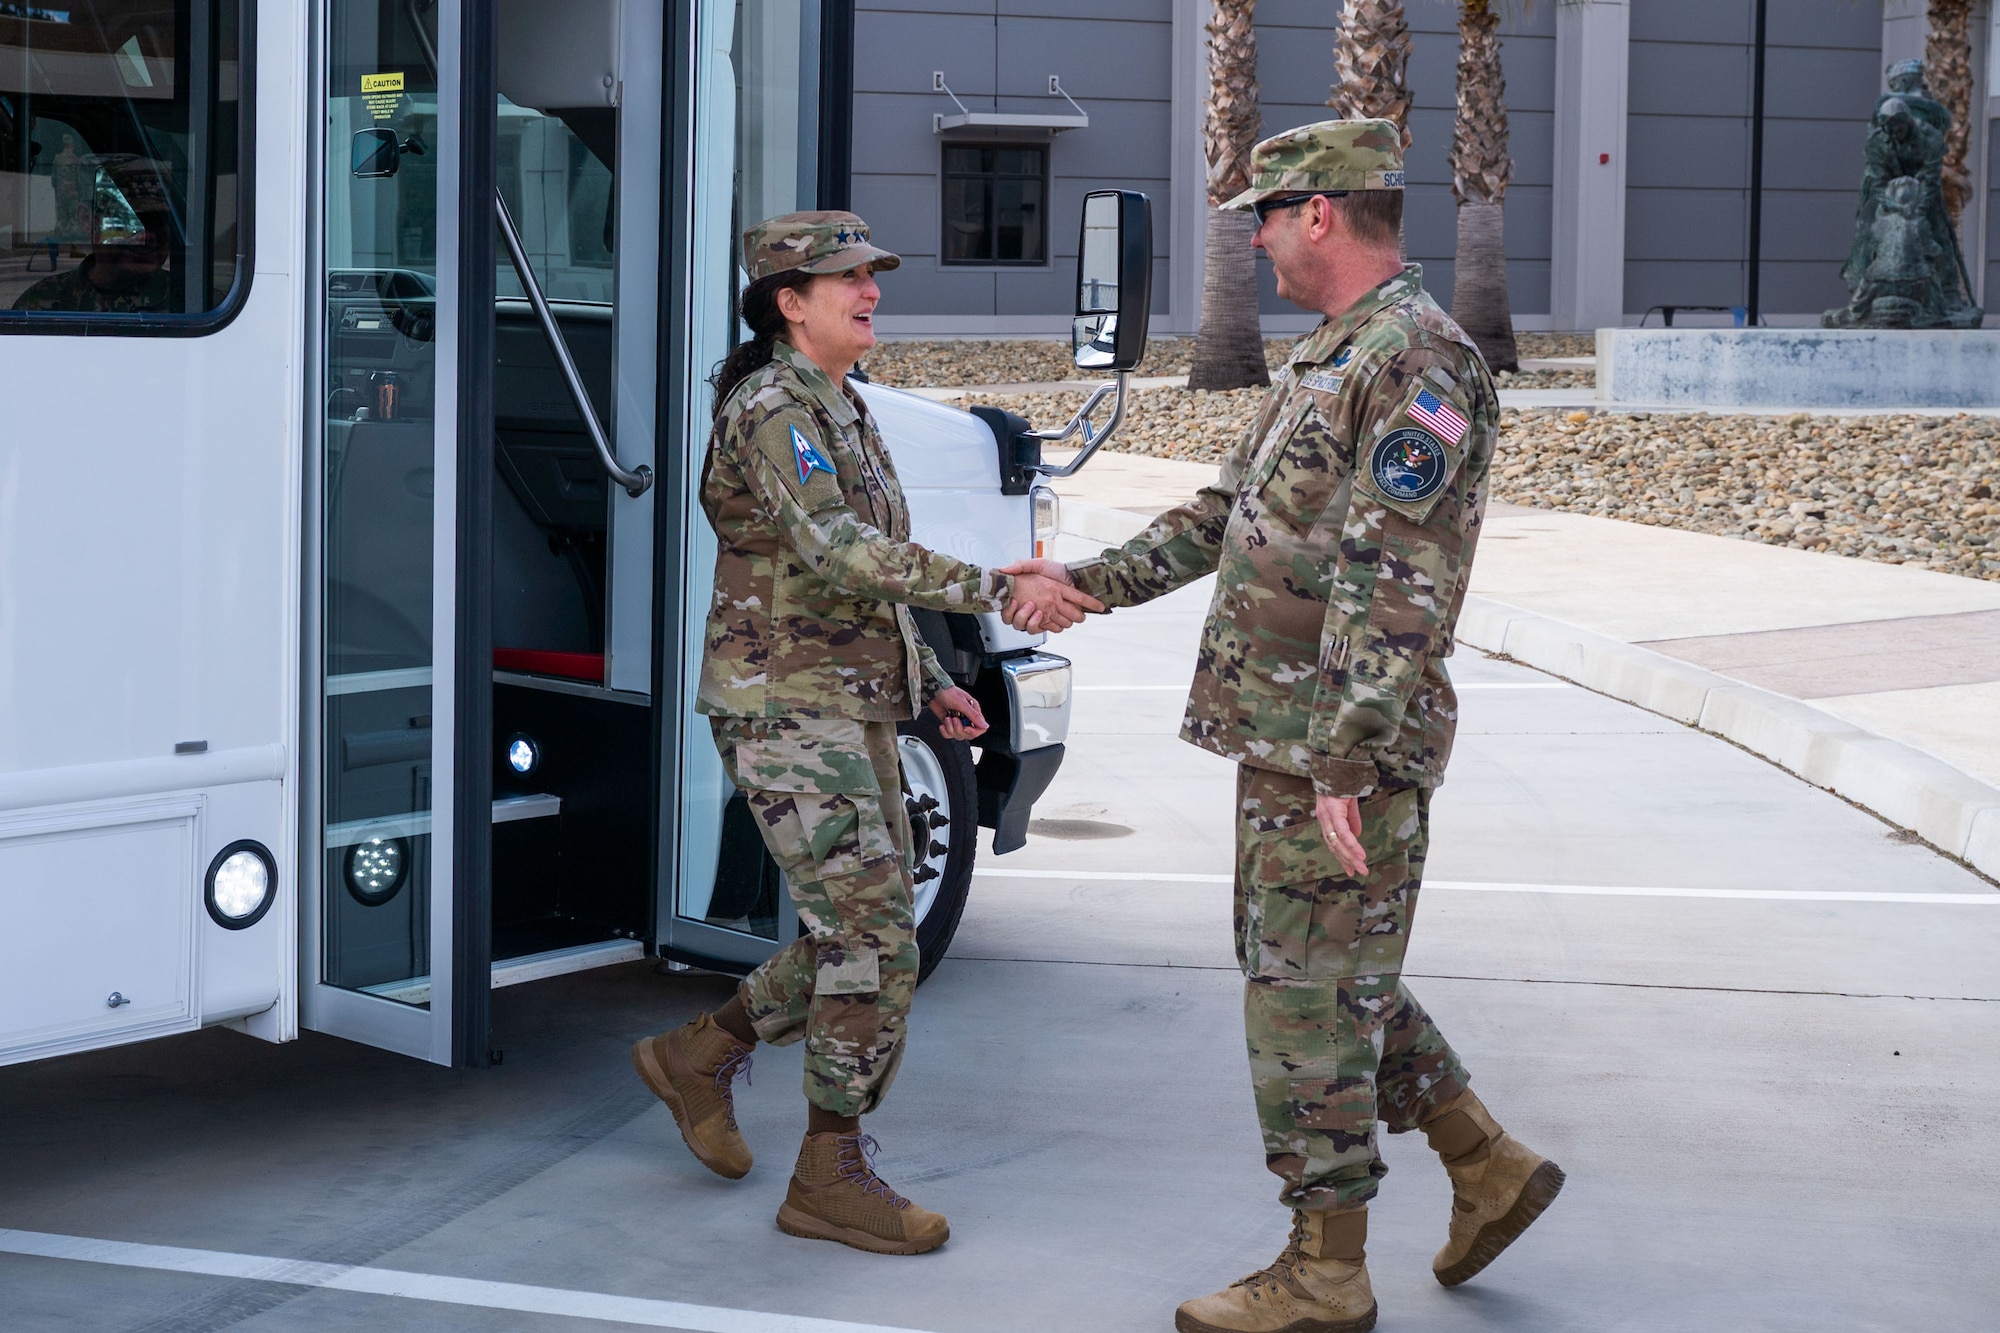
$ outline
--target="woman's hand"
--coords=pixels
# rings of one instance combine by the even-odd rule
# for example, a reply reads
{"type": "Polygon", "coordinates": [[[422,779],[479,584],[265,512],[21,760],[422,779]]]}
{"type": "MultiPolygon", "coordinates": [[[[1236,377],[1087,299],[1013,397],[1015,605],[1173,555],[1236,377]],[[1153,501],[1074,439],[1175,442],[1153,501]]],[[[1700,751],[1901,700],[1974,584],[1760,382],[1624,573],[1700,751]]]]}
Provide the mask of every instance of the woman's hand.
{"type": "Polygon", "coordinates": [[[945,738],[955,740],[971,740],[985,733],[988,727],[977,701],[961,687],[953,686],[936,694],[928,704],[930,711],[940,719],[940,730],[945,738]]]}

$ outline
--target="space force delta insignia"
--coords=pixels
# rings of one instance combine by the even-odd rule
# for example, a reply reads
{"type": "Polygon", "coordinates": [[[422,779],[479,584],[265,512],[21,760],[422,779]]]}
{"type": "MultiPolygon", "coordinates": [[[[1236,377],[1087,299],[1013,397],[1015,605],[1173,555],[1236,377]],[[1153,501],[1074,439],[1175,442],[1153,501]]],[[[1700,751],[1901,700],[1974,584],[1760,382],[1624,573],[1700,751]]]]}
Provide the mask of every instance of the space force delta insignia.
{"type": "Polygon", "coordinates": [[[835,469],[818,447],[803,434],[797,426],[789,427],[791,440],[795,453],[799,483],[804,484],[815,470],[825,472],[831,476],[837,476],[835,469]]]}

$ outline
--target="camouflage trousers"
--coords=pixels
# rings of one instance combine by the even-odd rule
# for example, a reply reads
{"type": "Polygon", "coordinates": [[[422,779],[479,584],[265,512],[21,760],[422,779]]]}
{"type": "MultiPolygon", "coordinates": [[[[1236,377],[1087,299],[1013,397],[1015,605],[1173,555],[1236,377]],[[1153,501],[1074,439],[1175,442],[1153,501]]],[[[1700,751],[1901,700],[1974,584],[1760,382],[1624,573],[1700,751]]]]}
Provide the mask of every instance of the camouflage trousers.
{"type": "Polygon", "coordinates": [[[907,849],[909,836],[894,722],[713,717],[712,727],[728,776],[746,796],[768,850],[788,880],[790,896],[808,932],[759,966],[740,987],[748,1016],[762,1040],[779,1045],[806,1040],[805,1095],[814,1104],[837,1115],[859,1115],[874,1110],[894,1079],[919,966],[907,849]]]}
{"type": "Polygon", "coordinates": [[[1400,977],[1427,849],[1429,791],[1382,791],[1360,802],[1369,875],[1362,882],[1346,877],[1315,820],[1311,780],[1245,766],[1239,768],[1235,921],[1238,958],[1246,977],[1244,1018],[1254,1096],[1270,1169],[1282,1180],[1280,1200],[1296,1209],[1344,1209],[1368,1202],[1386,1170],[1377,1150],[1377,1126],[1407,1132],[1466,1087],[1466,1074],[1454,1053],[1400,977]]]}

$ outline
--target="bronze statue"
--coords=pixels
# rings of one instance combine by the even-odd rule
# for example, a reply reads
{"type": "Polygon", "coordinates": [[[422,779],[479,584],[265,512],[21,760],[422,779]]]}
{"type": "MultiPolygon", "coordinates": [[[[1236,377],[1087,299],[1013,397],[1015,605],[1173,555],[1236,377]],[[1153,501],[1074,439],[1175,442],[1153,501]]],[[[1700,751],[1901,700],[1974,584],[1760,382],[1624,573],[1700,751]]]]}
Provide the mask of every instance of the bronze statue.
{"type": "Polygon", "coordinates": [[[1970,328],[1979,326],[1984,314],[1970,299],[1971,286],[1956,233],[1943,203],[1942,168],[1951,113],[1924,89],[1922,61],[1901,62],[1889,70],[1890,92],[1879,98],[1865,147],[1865,167],[1852,247],[1841,273],[1853,296],[1848,306],[1825,312],[1821,323],[1827,327],[1920,328],[1970,328]]]}

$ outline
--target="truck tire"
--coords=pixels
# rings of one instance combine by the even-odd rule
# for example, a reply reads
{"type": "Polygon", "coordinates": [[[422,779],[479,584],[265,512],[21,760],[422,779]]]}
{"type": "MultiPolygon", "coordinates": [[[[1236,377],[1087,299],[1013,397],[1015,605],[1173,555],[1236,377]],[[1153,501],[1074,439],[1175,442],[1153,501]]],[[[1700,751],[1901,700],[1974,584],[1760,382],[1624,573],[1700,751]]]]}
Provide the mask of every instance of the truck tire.
{"type": "Polygon", "coordinates": [[[919,982],[928,977],[947,953],[960,921],[969,892],[979,829],[974,759],[968,742],[944,738],[936,716],[925,708],[914,721],[898,723],[898,741],[908,793],[916,932],[921,959],[919,982]]]}

